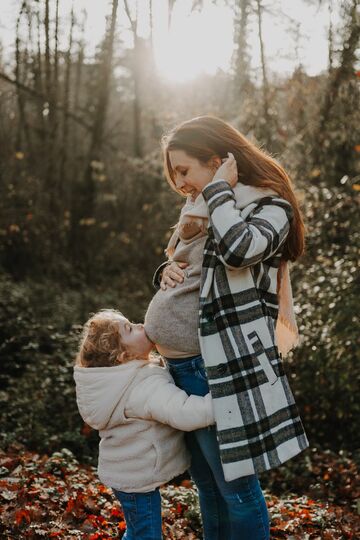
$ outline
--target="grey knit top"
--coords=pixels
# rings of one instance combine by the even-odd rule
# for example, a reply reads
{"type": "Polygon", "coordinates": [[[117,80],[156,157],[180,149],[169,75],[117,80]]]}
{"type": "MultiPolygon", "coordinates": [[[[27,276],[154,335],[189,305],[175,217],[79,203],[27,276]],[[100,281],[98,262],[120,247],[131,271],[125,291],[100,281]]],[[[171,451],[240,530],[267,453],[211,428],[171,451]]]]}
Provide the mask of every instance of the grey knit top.
{"type": "Polygon", "coordinates": [[[188,240],[179,239],[171,260],[182,262],[186,262],[190,265],[185,269],[186,276],[182,283],[177,283],[174,288],[170,287],[165,290],[160,289],[154,296],[148,307],[145,317],[145,330],[150,339],[158,346],[159,353],[162,353],[162,347],[176,351],[182,351],[184,356],[200,354],[200,347],[198,335],[199,303],[200,281],[204,248],[207,236],[201,233],[188,240]]]}

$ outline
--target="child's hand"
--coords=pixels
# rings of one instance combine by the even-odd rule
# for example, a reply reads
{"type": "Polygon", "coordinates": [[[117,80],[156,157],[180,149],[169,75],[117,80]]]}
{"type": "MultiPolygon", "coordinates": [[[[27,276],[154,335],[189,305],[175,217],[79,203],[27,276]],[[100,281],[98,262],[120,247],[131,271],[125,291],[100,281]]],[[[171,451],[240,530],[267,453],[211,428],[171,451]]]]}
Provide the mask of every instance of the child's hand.
{"type": "Polygon", "coordinates": [[[180,237],[183,239],[188,240],[192,238],[201,232],[206,232],[206,227],[204,224],[204,220],[200,218],[196,218],[191,216],[187,216],[183,218],[183,222],[180,228],[180,237]]]}
{"type": "Polygon", "coordinates": [[[237,164],[233,154],[228,151],[228,158],[224,158],[221,166],[217,170],[213,178],[213,181],[222,179],[229,183],[232,188],[237,184],[238,180],[238,175],[237,164]]]}
{"type": "Polygon", "coordinates": [[[201,231],[201,227],[194,221],[191,222],[183,224],[180,229],[180,235],[183,239],[188,240],[192,238],[197,235],[201,231]]]}

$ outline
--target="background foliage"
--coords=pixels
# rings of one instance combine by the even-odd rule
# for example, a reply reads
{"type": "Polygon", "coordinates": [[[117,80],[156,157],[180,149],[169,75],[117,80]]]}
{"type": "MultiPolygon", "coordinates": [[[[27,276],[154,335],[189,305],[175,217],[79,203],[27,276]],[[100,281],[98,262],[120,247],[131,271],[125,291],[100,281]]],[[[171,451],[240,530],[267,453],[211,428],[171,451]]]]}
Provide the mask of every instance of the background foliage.
{"type": "MultiPolygon", "coordinates": [[[[343,1],[341,22],[335,31],[339,47],[333,48],[329,32],[329,69],[317,76],[308,76],[300,63],[290,77],[267,76],[266,54],[263,59],[263,78],[260,82],[244,61],[247,45],[236,32],[232,72],[200,77],[191,85],[170,89],[156,77],[149,43],[138,35],[131,50],[123,47],[115,26],[117,2],[112,2],[105,36],[93,58],[86,56],[86,46],[81,33],[81,21],[73,17],[59,22],[54,11],[55,2],[19,2],[16,48],[10,66],[3,60],[0,66],[0,346],[0,446],[4,448],[18,440],[30,449],[50,453],[66,446],[84,461],[94,461],[98,436],[83,425],[76,408],[72,368],[80,326],[92,311],[105,307],[118,307],[133,320],[141,320],[152,295],[151,274],[164,257],[163,251],[183,201],[170,190],[163,177],[159,143],[160,136],[178,122],[198,114],[220,115],[257,143],[266,147],[291,173],[302,204],[307,226],[307,253],[292,267],[295,301],[302,338],[301,346],[289,355],[285,365],[312,446],[355,451],[359,448],[359,403],[357,397],[360,370],[357,313],[359,293],[358,263],[360,242],[358,224],[360,179],[359,94],[359,74],[356,54],[359,36],[355,0],[343,1]],[[55,36],[59,23],[69,35],[69,49],[60,50],[55,36]],[[40,46],[35,38],[37,29],[45,36],[40,46]],[[53,9],[53,17],[46,17],[47,6],[53,9]]],[[[235,22],[246,32],[247,14],[261,18],[267,2],[233,1],[235,22]]]]}

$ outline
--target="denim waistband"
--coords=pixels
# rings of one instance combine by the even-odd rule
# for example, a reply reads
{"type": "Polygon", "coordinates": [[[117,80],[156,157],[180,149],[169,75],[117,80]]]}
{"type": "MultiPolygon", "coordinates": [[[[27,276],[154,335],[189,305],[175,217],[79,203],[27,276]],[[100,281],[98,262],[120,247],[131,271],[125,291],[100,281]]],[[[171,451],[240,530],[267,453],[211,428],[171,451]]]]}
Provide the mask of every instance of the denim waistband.
{"type": "Polygon", "coordinates": [[[201,358],[201,354],[193,356],[178,358],[171,358],[163,357],[165,361],[168,366],[175,366],[186,363],[186,362],[190,362],[196,359],[201,358]]]}

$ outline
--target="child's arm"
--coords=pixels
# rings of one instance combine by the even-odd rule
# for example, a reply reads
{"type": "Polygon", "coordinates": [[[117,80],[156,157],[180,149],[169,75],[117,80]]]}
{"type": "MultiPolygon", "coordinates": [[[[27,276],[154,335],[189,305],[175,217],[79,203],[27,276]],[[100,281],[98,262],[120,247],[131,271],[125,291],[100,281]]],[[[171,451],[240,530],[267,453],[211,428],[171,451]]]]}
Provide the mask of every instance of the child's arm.
{"type": "Polygon", "coordinates": [[[169,374],[165,372],[164,374],[155,375],[143,381],[134,389],[130,396],[126,410],[127,417],[135,417],[158,421],[183,431],[190,431],[202,428],[214,424],[214,417],[211,397],[209,393],[204,397],[192,395],[188,396],[186,392],[175,386],[169,374]]]}

